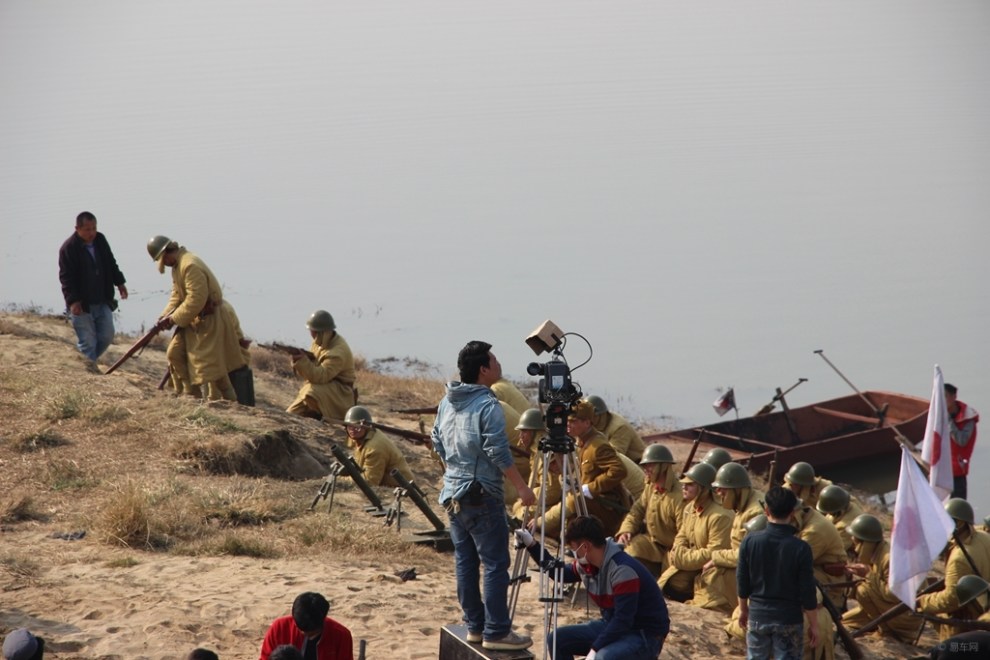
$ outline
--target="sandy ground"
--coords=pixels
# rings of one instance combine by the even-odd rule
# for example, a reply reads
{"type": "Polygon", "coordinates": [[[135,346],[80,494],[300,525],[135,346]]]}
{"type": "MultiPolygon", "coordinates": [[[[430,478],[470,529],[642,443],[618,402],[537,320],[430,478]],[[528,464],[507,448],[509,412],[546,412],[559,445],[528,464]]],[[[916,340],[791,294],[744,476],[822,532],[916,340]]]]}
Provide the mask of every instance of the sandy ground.
{"type": "MultiPolygon", "coordinates": [[[[238,479],[192,471],[156,429],[166,428],[169,440],[205,443],[221,437],[255,446],[236,432],[220,434],[215,417],[259,431],[287,429],[306,446],[307,460],[321,472],[329,462],[324,441],[303,422],[280,413],[294,393],[294,385],[258,373],[259,408],[250,410],[224,404],[206,407],[213,428],[181,421],[197,418],[171,396],[153,390],[165,362],[162,351],[150,351],[109,377],[88,371],[74,349],[71,328],[56,320],[7,314],[0,317],[0,484],[6,518],[0,526],[0,634],[23,626],[48,639],[46,658],[180,659],[197,645],[213,649],[223,658],[255,658],[268,623],[287,612],[299,592],[320,591],[332,602],[331,615],[353,630],[355,640],[367,640],[368,658],[437,658],[441,626],[460,622],[450,555],[388,541],[380,520],[362,512],[365,501],[350,484],[340,486],[333,514],[305,512],[320,480],[288,481],[274,475],[238,479]],[[170,482],[174,493],[237,487],[288,498],[295,513],[242,531],[274,547],[270,557],[234,556],[212,548],[210,537],[166,548],[124,547],[101,534],[99,520],[126,482],[148,485],[170,482]],[[52,404],[65,401],[66,387],[85,391],[101,417],[53,419],[52,404]],[[24,438],[41,430],[66,441],[31,451],[23,450],[24,438]],[[52,479],[73,466],[82,477],[70,488],[52,479]],[[31,516],[10,515],[16,500],[29,497],[31,516]],[[303,544],[306,533],[318,528],[328,541],[303,544]],[[83,539],[65,540],[51,535],[86,529],[83,539]],[[418,578],[404,582],[393,573],[415,567],[418,578]],[[375,541],[375,550],[362,551],[364,536],[375,541]]],[[[744,646],[725,637],[723,616],[671,602],[672,631],[660,658],[743,658],[744,646]]],[[[399,385],[393,392],[366,373],[362,391],[382,422],[417,429],[415,417],[384,414],[389,407],[428,404],[409,395],[412,386],[399,385]]],[[[544,616],[535,581],[522,586],[515,626],[541,640],[544,616]]],[[[424,449],[400,442],[433,504],[440,474],[424,449]]],[[[867,658],[907,658],[913,654],[910,648],[867,637],[863,647],[867,658]]],[[[598,613],[587,610],[582,591],[575,606],[563,605],[560,623],[584,621],[598,613]]],[[[404,532],[431,529],[422,514],[407,502],[404,532]]],[[[126,339],[114,346],[107,357],[114,360],[126,347],[126,339]]],[[[157,508],[169,506],[168,498],[155,500],[157,508]]],[[[391,501],[389,489],[381,489],[382,500],[391,501]]]]}

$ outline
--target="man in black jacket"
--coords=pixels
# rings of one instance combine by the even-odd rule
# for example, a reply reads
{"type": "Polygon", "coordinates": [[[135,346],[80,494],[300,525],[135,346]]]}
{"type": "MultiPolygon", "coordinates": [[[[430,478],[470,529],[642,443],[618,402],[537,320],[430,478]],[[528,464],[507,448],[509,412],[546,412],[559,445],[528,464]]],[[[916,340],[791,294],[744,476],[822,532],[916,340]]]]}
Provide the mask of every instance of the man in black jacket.
{"type": "Polygon", "coordinates": [[[747,631],[747,658],[753,660],[773,657],[788,660],[801,660],[803,652],[803,632],[802,611],[808,622],[810,646],[818,647],[817,600],[811,546],[796,536],[797,529],[793,526],[792,517],[798,501],[793,492],[776,485],[767,492],[764,502],[769,523],[766,530],[746,536],[740,544],[736,576],[739,601],[739,625],[747,631]]]}
{"type": "Polygon", "coordinates": [[[115,285],[123,300],[128,297],[124,276],[118,267],[111,249],[104,235],[98,232],[96,218],[91,212],[82,212],[77,216],[74,234],[63,243],[59,251],[59,276],[66,305],[73,327],[76,333],[80,352],[93,362],[107,349],[114,337],[113,313],[118,304],[114,297],[115,285]]]}

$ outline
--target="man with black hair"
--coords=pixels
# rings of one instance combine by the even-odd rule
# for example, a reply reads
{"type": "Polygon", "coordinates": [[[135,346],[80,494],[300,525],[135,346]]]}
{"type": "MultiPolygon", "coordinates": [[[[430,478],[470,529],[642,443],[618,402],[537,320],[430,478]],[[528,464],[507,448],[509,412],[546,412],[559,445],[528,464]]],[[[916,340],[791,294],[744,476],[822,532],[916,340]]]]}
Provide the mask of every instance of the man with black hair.
{"type": "Polygon", "coordinates": [[[736,576],[739,601],[739,625],[746,630],[747,658],[753,660],[773,657],[785,660],[800,660],[803,653],[803,634],[802,611],[808,622],[810,647],[817,648],[819,641],[816,590],[811,546],[795,536],[797,530],[791,521],[798,502],[796,495],[790,489],[774,486],[766,493],[765,508],[768,524],[764,531],[747,534],[740,545],[736,576]]]}
{"type": "Polygon", "coordinates": [[[532,638],[512,632],[507,602],[510,559],[508,544],[509,532],[504,503],[503,479],[508,479],[515,485],[524,506],[535,504],[535,496],[514,464],[505,427],[505,415],[490,386],[501,378],[501,367],[487,342],[471,341],[458,353],[459,380],[447,383],[445,396],[439,404],[432,436],[433,446],[446,466],[439,500],[449,515],[451,539],[453,543],[458,596],[467,630],[467,640],[492,650],[522,650],[532,645],[532,638]],[[480,565],[484,563],[484,592],[479,587],[480,565]]]}
{"type": "Polygon", "coordinates": [[[270,660],[304,660],[302,654],[294,647],[290,645],[281,645],[274,650],[270,656],[270,660]]]}
{"type": "Polygon", "coordinates": [[[93,363],[106,351],[114,337],[113,312],[119,306],[114,296],[115,286],[122,300],[128,297],[124,276],[118,266],[106,237],[97,230],[97,219],[92,213],[84,211],[77,216],[74,234],[63,243],[59,251],[59,277],[67,311],[77,337],[77,345],[80,352],[93,363]]]}
{"type": "MultiPolygon", "coordinates": [[[[576,561],[563,568],[563,580],[568,583],[583,580],[590,598],[599,606],[602,618],[588,623],[558,627],[546,640],[546,649],[557,649],[553,658],[573,658],[576,654],[592,660],[655,660],[661,651],[670,623],[666,604],[656,581],[645,566],[625,553],[620,545],[606,537],[602,523],[594,516],[579,516],[569,522],[565,531],[564,541],[574,554],[576,561]]],[[[517,538],[542,566],[552,558],[525,528],[515,532],[517,538]]]]}
{"type": "Polygon", "coordinates": [[[951,440],[950,444],[954,479],[953,491],[950,497],[967,499],[967,477],[976,440],[977,432],[976,426],[979,420],[979,415],[976,410],[957,399],[958,388],[949,383],[945,383],[944,388],[947,410],[949,415],[951,440]]]}
{"type": "Polygon", "coordinates": [[[218,654],[210,650],[202,648],[197,648],[190,652],[186,660],[219,660],[218,654]]]}
{"type": "Polygon", "coordinates": [[[280,617],[273,622],[266,634],[261,649],[260,660],[271,660],[276,648],[283,645],[290,645],[300,651],[304,660],[353,660],[353,643],[350,631],[344,626],[327,616],[329,609],[329,602],[321,594],[313,592],[305,592],[297,596],[293,604],[291,616],[280,617]]]}
{"type": "Polygon", "coordinates": [[[2,651],[4,660],[42,660],[44,656],[45,639],[36,636],[24,627],[8,633],[3,642],[2,651]]]}

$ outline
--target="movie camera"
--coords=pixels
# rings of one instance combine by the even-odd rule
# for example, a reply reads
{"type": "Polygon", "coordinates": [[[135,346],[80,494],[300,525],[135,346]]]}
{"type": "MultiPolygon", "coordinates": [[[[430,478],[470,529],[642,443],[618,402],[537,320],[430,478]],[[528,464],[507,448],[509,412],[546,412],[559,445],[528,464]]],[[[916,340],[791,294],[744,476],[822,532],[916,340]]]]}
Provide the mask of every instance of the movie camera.
{"type": "Polygon", "coordinates": [[[566,337],[571,335],[579,337],[589,346],[589,358],[573,369],[575,370],[590,361],[592,350],[589,341],[578,333],[564,333],[553,321],[547,320],[535,329],[526,340],[527,345],[538,355],[549,351],[553,357],[545,363],[533,362],[528,365],[527,370],[528,375],[541,377],[539,384],[539,401],[547,406],[545,414],[545,421],[549,434],[541,441],[540,450],[566,454],[574,449],[574,441],[567,436],[567,419],[573,405],[582,398],[581,387],[572,381],[572,371],[564,356],[566,337]]]}

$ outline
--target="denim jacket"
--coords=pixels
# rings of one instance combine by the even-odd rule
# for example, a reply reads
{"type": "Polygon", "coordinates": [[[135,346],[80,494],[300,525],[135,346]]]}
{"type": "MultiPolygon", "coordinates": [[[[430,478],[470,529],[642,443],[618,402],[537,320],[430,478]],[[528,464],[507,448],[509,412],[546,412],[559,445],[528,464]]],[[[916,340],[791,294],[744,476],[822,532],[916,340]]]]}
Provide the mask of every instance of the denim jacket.
{"type": "Polygon", "coordinates": [[[433,446],[446,465],[442,489],[439,498],[441,505],[449,500],[460,500],[470,487],[472,481],[478,481],[487,493],[501,500],[503,496],[503,470],[514,464],[505,427],[505,417],[498,400],[487,386],[453,381],[446,385],[446,395],[439,405],[432,436],[433,446]]]}

